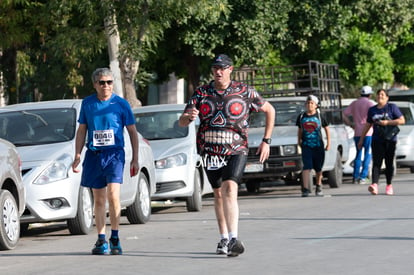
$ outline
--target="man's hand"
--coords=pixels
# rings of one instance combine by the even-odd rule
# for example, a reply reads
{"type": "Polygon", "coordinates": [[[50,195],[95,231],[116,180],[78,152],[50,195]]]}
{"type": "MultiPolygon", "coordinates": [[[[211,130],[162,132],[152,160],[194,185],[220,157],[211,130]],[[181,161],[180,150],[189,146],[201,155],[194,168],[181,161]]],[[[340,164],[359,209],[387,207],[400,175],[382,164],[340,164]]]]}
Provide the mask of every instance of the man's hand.
{"type": "Polygon", "coordinates": [[[75,158],[72,164],[72,168],[73,172],[77,173],[81,172],[79,171],[81,170],[77,169],[77,167],[78,166],[80,162],[80,158],[75,158]]]}
{"type": "Polygon", "coordinates": [[[262,163],[268,159],[270,155],[270,145],[268,143],[262,142],[261,142],[256,153],[256,155],[260,154],[259,162],[260,161],[262,163]]]}

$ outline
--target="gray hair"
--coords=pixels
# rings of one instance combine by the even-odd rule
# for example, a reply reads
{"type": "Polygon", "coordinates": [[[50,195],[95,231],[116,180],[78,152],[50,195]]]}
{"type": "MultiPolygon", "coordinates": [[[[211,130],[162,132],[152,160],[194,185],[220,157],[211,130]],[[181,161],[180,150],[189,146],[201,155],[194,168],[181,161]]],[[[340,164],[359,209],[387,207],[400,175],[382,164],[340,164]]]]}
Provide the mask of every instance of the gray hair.
{"type": "Polygon", "coordinates": [[[109,76],[113,77],[113,75],[112,71],[108,68],[97,68],[92,74],[92,82],[94,83],[99,80],[100,77],[103,76],[109,76]]]}

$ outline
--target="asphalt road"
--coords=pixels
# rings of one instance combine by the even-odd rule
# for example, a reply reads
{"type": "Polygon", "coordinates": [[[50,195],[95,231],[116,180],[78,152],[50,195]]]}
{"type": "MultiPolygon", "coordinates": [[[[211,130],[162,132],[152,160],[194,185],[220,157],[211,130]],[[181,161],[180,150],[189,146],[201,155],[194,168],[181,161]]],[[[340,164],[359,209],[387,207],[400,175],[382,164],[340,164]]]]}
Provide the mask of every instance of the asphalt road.
{"type": "Polygon", "coordinates": [[[259,194],[252,195],[240,190],[240,224],[239,235],[246,247],[246,252],[238,257],[231,258],[214,254],[218,237],[212,198],[205,198],[203,211],[199,212],[187,212],[183,204],[161,209],[152,215],[150,222],[144,225],[129,225],[124,218],[120,233],[124,252],[123,256],[92,256],[90,251],[96,239],[95,232],[85,236],[71,236],[64,226],[59,223],[30,230],[28,235],[22,237],[17,248],[11,251],[0,251],[0,274],[170,274],[320,274],[412,274],[414,266],[414,196],[413,175],[406,170],[400,170],[394,181],[395,196],[385,196],[385,183],[382,175],[379,195],[373,196],[368,193],[366,185],[352,185],[348,177],[339,189],[326,188],[324,197],[301,198],[299,186],[264,187],[259,194]]]}

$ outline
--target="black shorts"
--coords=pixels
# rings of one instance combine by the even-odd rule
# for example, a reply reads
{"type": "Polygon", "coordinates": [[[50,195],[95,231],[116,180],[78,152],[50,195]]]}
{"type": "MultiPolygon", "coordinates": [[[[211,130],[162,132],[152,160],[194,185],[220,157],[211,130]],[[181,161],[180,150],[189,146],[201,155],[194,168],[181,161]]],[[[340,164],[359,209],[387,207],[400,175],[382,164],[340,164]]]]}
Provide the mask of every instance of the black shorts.
{"type": "Polygon", "coordinates": [[[212,188],[220,188],[223,181],[230,180],[234,181],[239,184],[241,181],[244,171],[247,159],[247,155],[232,155],[228,156],[220,156],[225,164],[224,166],[216,170],[208,170],[205,164],[204,168],[212,188]]]}

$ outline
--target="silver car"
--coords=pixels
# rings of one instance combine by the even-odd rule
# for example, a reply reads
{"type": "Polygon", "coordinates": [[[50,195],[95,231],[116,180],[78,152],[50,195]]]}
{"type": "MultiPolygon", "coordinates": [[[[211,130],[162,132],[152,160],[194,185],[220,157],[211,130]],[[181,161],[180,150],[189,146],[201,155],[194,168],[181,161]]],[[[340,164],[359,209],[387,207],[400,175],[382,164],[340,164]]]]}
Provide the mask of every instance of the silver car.
{"type": "Polygon", "coordinates": [[[186,201],[186,206],[188,211],[200,211],[202,207],[202,195],[208,193],[212,192],[211,186],[204,171],[201,157],[197,154],[196,141],[196,134],[198,122],[192,123],[187,127],[178,127],[178,120],[184,109],[185,104],[163,104],[137,108],[133,110],[136,120],[136,126],[138,131],[150,142],[154,155],[157,181],[156,186],[156,191],[152,198],[154,200],[163,200],[180,199],[186,201]]]}
{"type": "Polygon", "coordinates": [[[0,215],[1,219],[0,226],[0,250],[8,250],[13,249],[17,246],[20,236],[20,217],[24,211],[25,201],[25,194],[21,174],[21,162],[16,147],[11,143],[3,139],[0,139],[0,215]]]}
{"type": "MultiPolygon", "coordinates": [[[[30,223],[66,220],[69,231],[73,234],[88,234],[93,225],[93,198],[91,190],[80,186],[81,173],[74,173],[71,168],[75,147],[75,132],[78,126],[77,120],[80,112],[81,100],[57,100],[41,102],[17,104],[0,108],[0,137],[8,140],[16,146],[22,159],[22,173],[27,196],[26,208],[21,219],[22,230],[27,229],[30,223]]],[[[131,145],[126,129],[124,129],[126,158],[124,176],[124,181],[121,187],[121,204],[130,223],[145,223],[150,219],[151,209],[151,194],[155,192],[155,174],[152,150],[147,142],[139,134],[139,161],[140,171],[137,176],[131,178],[129,165],[132,155],[131,145]]]]}

